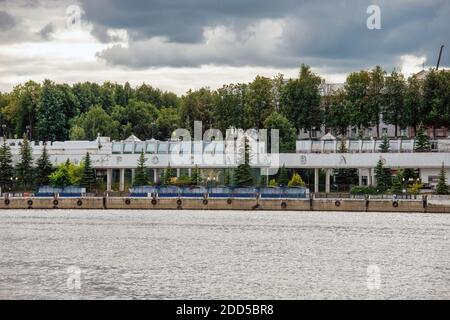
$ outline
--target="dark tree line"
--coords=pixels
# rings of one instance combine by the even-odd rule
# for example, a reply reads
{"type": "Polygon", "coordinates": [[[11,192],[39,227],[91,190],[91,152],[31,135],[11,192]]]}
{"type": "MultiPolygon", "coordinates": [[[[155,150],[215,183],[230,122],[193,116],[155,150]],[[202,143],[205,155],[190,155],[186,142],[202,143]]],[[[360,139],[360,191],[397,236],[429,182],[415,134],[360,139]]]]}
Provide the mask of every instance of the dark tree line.
{"type": "Polygon", "coordinates": [[[101,85],[88,82],[71,85],[59,84],[47,80],[40,84],[32,81],[16,86],[10,93],[0,93],[0,121],[2,134],[11,137],[21,137],[24,132],[33,140],[40,140],[95,139],[98,134],[116,139],[123,139],[133,134],[142,139],[168,139],[173,130],[180,127],[193,130],[193,121],[202,121],[204,130],[213,127],[223,131],[231,127],[246,129],[253,128],[280,128],[281,146],[283,151],[294,150],[296,133],[301,129],[312,130],[324,126],[339,135],[345,136],[350,126],[361,130],[368,127],[377,127],[377,136],[381,137],[379,130],[380,120],[395,126],[397,136],[400,128],[412,127],[416,131],[420,126],[433,127],[450,127],[450,71],[430,71],[423,80],[414,77],[407,79],[397,69],[388,74],[379,66],[367,71],[360,71],[349,74],[343,88],[321,95],[321,89],[324,81],[303,64],[297,78],[284,80],[282,74],[272,79],[259,76],[249,83],[228,84],[216,90],[205,88],[190,90],[181,97],[169,92],[164,92],[145,84],[132,88],[127,82],[123,85],[107,82],[101,85]]]}

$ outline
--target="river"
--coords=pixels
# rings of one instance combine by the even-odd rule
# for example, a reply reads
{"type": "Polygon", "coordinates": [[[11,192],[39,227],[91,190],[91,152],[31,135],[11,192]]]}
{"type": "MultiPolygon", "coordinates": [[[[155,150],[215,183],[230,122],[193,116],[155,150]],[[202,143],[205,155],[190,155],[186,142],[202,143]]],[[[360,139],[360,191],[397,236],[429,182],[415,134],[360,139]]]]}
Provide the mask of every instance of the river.
{"type": "Polygon", "coordinates": [[[450,299],[450,216],[433,214],[314,212],[164,211],[88,211],[54,210],[44,211],[17,210],[0,212],[0,299],[450,299]]]}

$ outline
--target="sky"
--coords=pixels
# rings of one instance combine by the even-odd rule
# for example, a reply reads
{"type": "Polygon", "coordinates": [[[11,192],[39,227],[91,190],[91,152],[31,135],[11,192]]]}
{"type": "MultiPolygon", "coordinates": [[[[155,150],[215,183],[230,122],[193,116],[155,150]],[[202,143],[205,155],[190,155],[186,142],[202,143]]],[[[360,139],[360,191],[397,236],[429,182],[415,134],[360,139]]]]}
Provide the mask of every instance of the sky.
{"type": "Polygon", "coordinates": [[[30,80],[41,81],[45,79],[70,83],[88,81],[101,83],[108,81],[138,85],[144,82],[181,95],[188,90],[208,86],[214,89],[228,83],[249,82],[257,75],[273,77],[280,73],[288,77],[296,77],[301,64],[307,64],[328,82],[343,83],[348,73],[380,65],[389,72],[398,68],[407,75],[435,66],[441,44],[445,45],[441,66],[450,67],[450,0],[276,0],[31,0],[0,0],[0,91],[9,91],[16,85],[30,80]]]}

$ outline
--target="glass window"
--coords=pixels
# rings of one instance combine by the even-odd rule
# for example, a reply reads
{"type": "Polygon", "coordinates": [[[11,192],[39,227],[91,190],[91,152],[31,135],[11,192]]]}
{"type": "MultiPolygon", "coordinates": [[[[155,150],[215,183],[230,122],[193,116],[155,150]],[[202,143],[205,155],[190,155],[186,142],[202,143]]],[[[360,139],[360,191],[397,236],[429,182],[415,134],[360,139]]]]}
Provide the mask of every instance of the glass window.
{"type": "Polygon", "coordinates": [[[156,143],[148,143],[146,147],[146,152],[152,154],[156,153],[156,143]]]}
{"type": "Polygon", "coordinates": [[[349,144],[349,151],[352,152],[358,152],[359,150],[359,141],[350,141],[349,144]]]}
{"type": "Polygon", "coordinates": [[[131,153],[133,152],[134,144],[132,143],[125,143],[124,145],[123,152],[126,153],[131,153]]]}
{"type": "Polygon", "coordinates": [[[206,155],[206,153],[210,154],[213,154],[214,152],[215,147],[215,143],[211,142],[206,142],[204,146],[204,151],[206,155]]]}
{"type": "Polygon", "coordinates": [[[183,154],[187,154],[191,153],[191,142],[182,142],[181,145],[181,151],[183,154]]]}
{"type": "Polygon", "coordinates": [[[166,154],[168,153],[169,145],[167,142],[160,142],[158,145],[158,153],[162,154],[166,154]]]}
{"type": "Polygon", "coordinates": [[[363,141],[362,144],[362,151],[365,152],[372,152],[373,150],[373,141],[367,140],[368,141],[363,141]]]}
{"type": "Polygon", "coordinates": [[[324,151],[330,153],[330,152],[334,152],[335,150],[334,151],[334,146],[335,142],[333,141],[324,141],[324,151]]]}
{"type": "Polygon", "coordinates": [[[222,154],[224,153],[224,142],[220,141],[218,142],[216,142],[215,153],[222,154]]]}
{"type": "Polygon", "coordinates": [[[136,144],[135,147],[134,152],[137,153],[141,153],[144,149],[145,145],[143,144],[136,144]]]}
{"type": "Polygon", "coordinates": [[[318,153],[322,152],[322,142],[320,141],[312,141],[312,147],[311,145],[312,152],[317,153],[318,153]]]}
{"type": "Polygon", "coordinates": [[[169,144],[170,152],[170,153],[177,154],[175,153],[180,153],[181,145],[181,143],[171,143],[169,144]]]}
{"type": "Polygon", "coordinates": [[[123,147],[122,143],[113,143],[112,146],[112,153],[114,154],[118,154],[122,153],[123,147]]]}
{"type": "Polygon", "coordinates": [[[406,140],[402,141],[402,151],[410,152],[413,151],[414,146],[413,141],[414,140],[406,140]]]}

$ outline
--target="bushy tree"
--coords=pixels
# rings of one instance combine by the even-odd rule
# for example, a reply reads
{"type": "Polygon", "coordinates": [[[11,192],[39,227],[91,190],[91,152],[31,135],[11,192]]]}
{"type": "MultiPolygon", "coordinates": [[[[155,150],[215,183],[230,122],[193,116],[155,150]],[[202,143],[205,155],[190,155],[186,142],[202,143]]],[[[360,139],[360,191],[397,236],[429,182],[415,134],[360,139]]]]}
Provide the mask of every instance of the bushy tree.
{"type": "Polygon", "coordinates": [[[57,187],[76,186],[80,184],[82,177],[83,169],[83,165],[78,166],[71,163],[69,159],[66,162],[58,166],[56,170],[49,177],[51,185],[57,187]]]}
{"type": "Polygon", "coordinates": [[[399,170],[397,173],[397,174],[394,178],[393,176],[392,183],[391,192],[395,194],[399,194],[403,193],[404,188],[405,188],[403,179],[405,179],[404,171],[403,170],[399,170]]]}
{"type": "Polygon", "coordinates": [[[36,167],[36,169],[35,182],[37,186],[41,186],[48,185],[50,182],[49,176],[53,173],[54,169],[52,164],[49,158],[48,152],[46,147],[44,144],[44,146],[41,157],[37,160],[36,167]]]}
{"type": "Polygon", "coordinates": [[[196,167],[192,169],[191,174],[191,179],[190,177],[191,182],[192,183],[190,184],[195,186],[200,184],[201,182],[200,171],[197,165],[196,167]]]}
{"type": "Polygon", "coordinates": [[[305,185],[305,183],[301,177],[298,173],[294,173],[294,174],[288,184],[289,187],[304,187],[305,185]]]}
{"type": "MultiPolygon", "coordinates": [[[[268,116],[264,122],[264,128],[267,129],[270,135],[270,130],[277,129],[279,130],[279,151],[283,153],[295,151],[296,143],[296,131],[289,120],[278,112],[274,111],[270,116],[268,116]]],[[[267,152],[269,152],[271,144],[267,144],[267,152]]]]}

